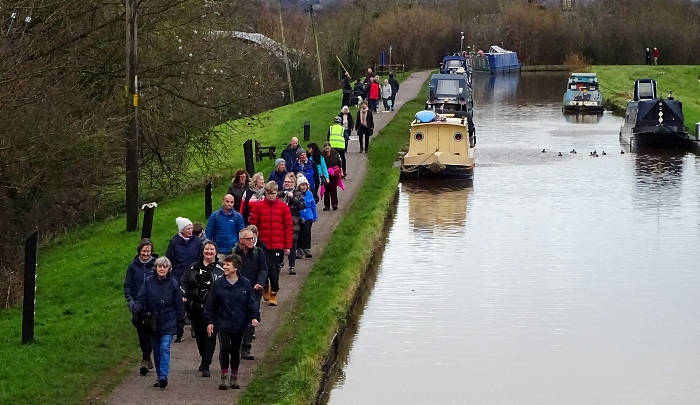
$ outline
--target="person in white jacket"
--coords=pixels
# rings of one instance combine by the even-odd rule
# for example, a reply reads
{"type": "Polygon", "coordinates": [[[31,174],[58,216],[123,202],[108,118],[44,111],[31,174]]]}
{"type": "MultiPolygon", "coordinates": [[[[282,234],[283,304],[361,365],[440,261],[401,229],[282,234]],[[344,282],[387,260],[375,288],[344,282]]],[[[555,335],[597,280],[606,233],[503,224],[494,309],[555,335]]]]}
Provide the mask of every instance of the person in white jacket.
{"type": "Polygon", "coordinates": [[[391,103],[392,89],[392,88],[387,79],[385,79],[382,86],[381,87],[381,96],[383,101],[384,111],[385,112],[390,112],[392,107],[391,103]]]}

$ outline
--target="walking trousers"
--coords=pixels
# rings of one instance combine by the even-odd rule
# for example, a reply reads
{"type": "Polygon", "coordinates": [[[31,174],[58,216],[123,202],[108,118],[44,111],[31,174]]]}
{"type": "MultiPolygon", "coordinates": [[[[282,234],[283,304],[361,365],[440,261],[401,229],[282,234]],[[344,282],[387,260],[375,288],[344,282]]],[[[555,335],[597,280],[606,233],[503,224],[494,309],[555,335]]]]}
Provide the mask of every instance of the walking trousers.
{"type": "Polygon", "coordinates": [[[219,358],[220,362],[221,370],[228,370],[230,368],[233,373],[237,373],[240,363],[240,350],[244,332],[234,333],[223,331],[219,331],[218,334],[220,346],[220,354],[219,358]]]}
{"type": "Polygon", "coordinates": [[[201,359],[200,365],[208,368],[212,361],[212,360],[216,345],[216,335],[208,336],[206,331],[207,325],[205,325],[203,318],[203,309],[199,308],[190,308],[189,315],[192,323],[191,327],[195,330],[195,337],[198,349],[201,359]]]}
{"type": "Polygon", "coordinates": [[[279,276],[280,268],[283,263],[284,251],[279,249],[268,249],[267,254],[267,259],[270,265],[269,266],[268,277],[271,291],[275,292],[279,292],[279,276]]]}
{"type": "MultiPolygon", "coordinates": [[[[242,346],[242,352],[247,354],[250,353],[252,346],[252,341],[255,334],[255,327],[253,327],[251,323],[248,327],[243,337],[242,346]]],[[[253,290],[254,292],[256,302],[259,310],[260,306],[260,302],[262,298],[262,290],[253,290]]]]}

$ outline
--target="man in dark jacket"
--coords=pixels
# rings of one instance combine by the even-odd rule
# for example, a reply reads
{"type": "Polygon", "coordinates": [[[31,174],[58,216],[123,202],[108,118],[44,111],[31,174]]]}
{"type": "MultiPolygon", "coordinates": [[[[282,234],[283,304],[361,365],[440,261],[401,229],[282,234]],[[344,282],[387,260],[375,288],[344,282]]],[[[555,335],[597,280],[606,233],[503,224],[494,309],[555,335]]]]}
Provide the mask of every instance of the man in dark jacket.
{"type": "MultiPolygon", "coordinates": [[[[253,290],[258,308],[260,307],[260,301],[262,297],[263,287],[266,283],[268,275],[267,259],[261,248],[255,246],[255,236],[251,230],[246,228],[239,233],[239,242],[234,248],[233,252],[240,257],[242,261],[241,266],[238,270],[239,274],[249,280],[253,286],[253,290]]],[[[251,324],[243,337],[241,358],[248,360],[254,360],[254,356],[251,354],[252,342],[255,329],[251,324]]]]}
{"type": "Polygon", "coordinates": [[[283,150],[281,154],[281,158],[285,160],[286,168],[291,169],[296,159],[297,151],[299,147],[298,137],[292,137],[288,146],[283,150]]]}
{"type": "Polygon", "coordinates": [[[344,75],[342,91],[343,95],[341,103],[341,108],[349,105],[353,89],[351,83],[351,79],[350,74],[346,71],[344,75]]]}
{"type": "Polygon", "coordinates": [[[227,194],[223,199],[221,208],[212,214],[208,221],[205,233],[207,238],[215,242],[218,248],[220,260],[226,255],[238,241],[238,234],[245,226],[242,215],[233,209],[234,199],[233,195],[227,194]]]}
{"type": "Polygon", "coordinates": [[[399,90],[400,86],[399,83],[394,77],[393,73],[390,73],[388,81],[392,89],[391,102],[391,111],[394,111],[395,105],[395,101],[396,95],[399,90]]]}

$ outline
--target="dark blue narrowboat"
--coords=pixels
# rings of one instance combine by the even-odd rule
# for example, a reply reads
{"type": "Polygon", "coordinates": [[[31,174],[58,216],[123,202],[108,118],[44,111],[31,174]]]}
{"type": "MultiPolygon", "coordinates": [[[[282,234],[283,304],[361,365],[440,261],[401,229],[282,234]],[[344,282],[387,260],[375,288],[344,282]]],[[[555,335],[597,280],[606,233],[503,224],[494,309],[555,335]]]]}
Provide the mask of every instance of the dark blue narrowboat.
{"type": "Polygon", "coordinates": [[[505,73],[510,72],[520,72],[521,66],[516,52],[506,50],[498,46],[495,45],[490,48],[489,52],[485,53],[479,51],[473,59],[473,70],[476,72],[487,72],[493,74],[501,72],[505,73]]]}
{"type": "Polygon", "coordinates": [[[628,102],[625,114],[625,119],[620,131],[619,136],[621,142],[627,144],[633,149],[650,148],[689,148],[693,143],[697,142],[696,137],[691,136],[684,124],[684,116],[681,102],[674,99],[670,93],[669,98],[664,99],[657,96],[657,85],[654,79],[640,79],[635,81],[634,90],[634,99],[628,102]]]}

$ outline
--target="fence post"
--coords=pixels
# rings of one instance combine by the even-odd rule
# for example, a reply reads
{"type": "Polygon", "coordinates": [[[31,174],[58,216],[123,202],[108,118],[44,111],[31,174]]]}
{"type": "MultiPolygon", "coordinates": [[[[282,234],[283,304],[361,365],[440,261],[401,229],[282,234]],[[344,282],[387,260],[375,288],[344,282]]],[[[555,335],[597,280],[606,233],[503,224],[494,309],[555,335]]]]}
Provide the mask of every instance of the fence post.
{"type": "Polygon", "coordinates": [[[144,204],[141,208],[144,212],[143,227],[142,225],[141,239],[147,238],[151,239],[153,223],[154,214],[154,210],[158,205],[154,202],[146,204],[144,204]]]}
{"type": "Polygon", "coordinates": [[[36,272],[37,260],[38,238],[38,232],[36,229],[25,241],[24,285],[23,317],[22,326],[22,344],[26,344],[31,343],[34,339],[35,296],[36,294],[36,272]]]}
{"type": "Polygon", "coordinates": [[[205,219],[207,219],[208,220],[212,213],[212,183],[210,180],[205,187],[205,219]]]}
{"type": "Polygon", "coordinates": [[[303,127],[304,137],[304,141],[309,141],[310,139],[310,123],[309,121],[305,121],[303,127]]]}
{"type": "Polygon", "coordinates": [[[255,162],[253,152],[253,143],[252,139],[248,139],[243,145],[244,154],[245,160],[246,172],[250,175],[254,174],[255,170],[254,163],[255,162]]]}

